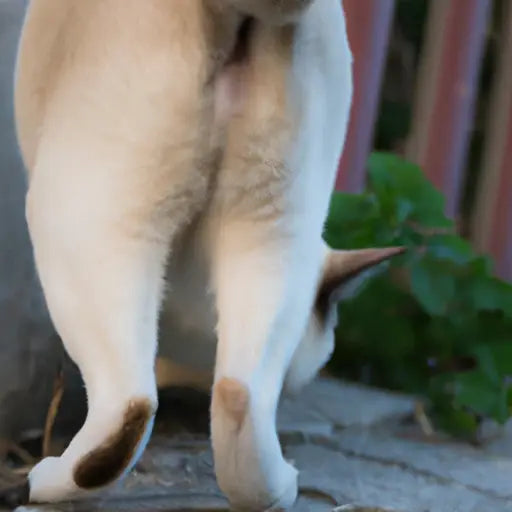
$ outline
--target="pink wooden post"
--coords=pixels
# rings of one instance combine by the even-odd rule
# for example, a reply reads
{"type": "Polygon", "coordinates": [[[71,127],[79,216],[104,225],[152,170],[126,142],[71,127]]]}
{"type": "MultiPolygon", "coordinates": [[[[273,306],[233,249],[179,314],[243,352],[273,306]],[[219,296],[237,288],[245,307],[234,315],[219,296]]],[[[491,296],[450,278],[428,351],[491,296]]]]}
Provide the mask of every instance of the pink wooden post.
{"type": "Polygon", "coordinates": [[[490,0],[443,0],[430,2],[430,10],[425,47],[418,79],[418,91],[411,135],[408,146],[407,157],[421,165],[434,184],[447,196],[447,215],[454,216],[457,212],[467,152],[468,141],[472,123],[475,95],[485,38],[485,32],[492,4],[490,0]]]}
{"type": "Polygon", "coordinates": [[[359,191],[364,186],[367,157],[371,148],[380,90],[381,79],[387,52],[387,44],[394,11],[394,0],[343,0],[344,7],[347,19],[347,28],[350,44],[354,58],[354,94],[350,121],[345,146],[340,165],[336,188],[354,192],[359,191]]]}
{"type": "Polygon", "coordinates": [[[473,241],[478,249],[491,253],[495,261],[497,274],[504,279],[512,280],[512,0],[507,0],[508,11],[503,28],[503,42],[499,64],[491,97],[492,101],[489,111],[481,179],[477,191],[477,199],[473,217],[472,230],[473,241]]]}

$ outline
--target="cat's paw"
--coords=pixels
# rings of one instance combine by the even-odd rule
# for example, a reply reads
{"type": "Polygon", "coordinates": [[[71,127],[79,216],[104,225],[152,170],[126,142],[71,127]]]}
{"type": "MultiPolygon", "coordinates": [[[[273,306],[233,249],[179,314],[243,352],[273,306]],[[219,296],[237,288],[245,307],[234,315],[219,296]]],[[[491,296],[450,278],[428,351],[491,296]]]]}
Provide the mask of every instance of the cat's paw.
{"type": "Polygon", "coordinates": [[[243,488],[243,483],[240,481],[240,489],[235,490],[231,490],[227,496],[231,506],[235,510],[243,510],[249,512],[273,512],[290,510],[296,502],[298,494],[298,471],[291,465],[283,461],[278,463],[280,470],[280,485],[269,489],[255,489],[251,492],[243,488]]]}
{"type": "Polygon", "coordinates": [[[298,471],[291,465],[286,462],[287,467],[286,472],[289,474],[288,485],[283,487],[282,491],[272,503],[269,507],[267,507],[265,512],[290,510],[297,500],[298,492],[298,471]]]}
{"type": "Polygon", "coordinates": [[[29,488],[29,503],[41,503],[62,501],[75,497],[81,493],[80,488],[74,483],[72,467],[61,457],[47,457],[40,461],[31,471],[28,476],[29,488]]]}
{"type": "Polygon", "coordinates": [[[97,493],[122,480],[134,466],[145,448],[151,433],[157,405],[147,398],[135,398],[130,400],[122,413],[123,408],[114,409],[109,416],[103,413],[94,417],[90,414],[84,426],[74,438],[61,457],[46,457],[34,467],[28,477],[30,489],[29,502],[57,502],[97,493]],[[113,431],[111,425],[118,425],[113,431]],[[110,435],[105,433],[111,431],[110,435]]]}
{"type": "Polygon", "coordinates": [[[218,484],[227,497],[233,510],[255,511],[274,511],[290,509],[296,501],[298,492],[298,470],[283,458],[273,420],[273,415],[268,412],[265,405],[261,406],[257,396],[243,383],[237,379],[221,378],[214,388],[212,413],[214,432],[213,437],[216,473],[218,484]]]}

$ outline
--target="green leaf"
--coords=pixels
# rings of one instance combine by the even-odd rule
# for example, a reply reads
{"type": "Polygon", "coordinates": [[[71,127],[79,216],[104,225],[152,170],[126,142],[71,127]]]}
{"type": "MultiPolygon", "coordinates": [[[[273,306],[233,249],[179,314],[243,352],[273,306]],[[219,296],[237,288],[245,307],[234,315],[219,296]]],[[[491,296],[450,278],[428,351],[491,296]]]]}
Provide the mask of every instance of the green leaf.
{"type": "Polygon", "coordinates": [[[378,217],[378,210],[374,199],[368,195],[362,194],[348,194],[339,192],[335,192],[331,198],[329,212],[324,232],[324,237],[327,243],[332,247],[336,249],[364,247],[375,245],[374,225],[378,217]]]}
{"type": "Polygon", "coordinates": [[[510,318],[512,317],[512,285],[494,277],[478,276],[471,281],[471,293],[472,305],[474,309],[478,310],[497,311],[501,311],[510,318]]]}
{"type": "Polygon", "coordinates": [[[463,373],[456,375],[454,379],[454,404],[457,406],[465,406],[478,413],[492,418],[501,423],[507,420],[508,414],[507,391],[505,387],[495,383],[482,370],[476,370],[471,372],[463,373]]]}
{"type": "Polygon", "coordinates": [[[470,265],[473,275],[486,276],[490,275],[493,271],[493,267],[494,267],[492,258],[488,255],[480,255],[473,260],[470,265]]]}
{"type": "Polygon", "coordinates": [[[512,375],[512,340],[507,342],[489,343],[479,345],[472,350],[478,362],[479,367],[489,380],[499,386],[503,385],[512,375]]]}
{"type": "Polygon", "coordinates": [[[433,261],[425,257],[414,264],[411,273],[411,288],[414,296],[430,315],[442,315],[447,313],[450,303],[454,299],[456,289],[454,276],[438,265],[433,261]]]}
{"type": "Polygon", "coordinates": [[[351,194],[340,192],[334,192],[331,198],[328,221],[339,224],[344,226],[362,224],[369,218],[373,218],[376,213],[374,201],[371,197],[365,194],[351,194]]]}
{"type": "Polygon", "coordinates": [[[393,154],[379,153],[374,153],[370,156],[368,169],[371,189],[375,192],[384,210],[388,210],[394,206],[397,218],[403,220],[405,212],[408,220],[414,221],[426,228],[451,228],[454,224],[444,215],[444,196],[428,181],[419,167],[393,154]]]}
{"type": "Polygon", "coordinates": [[[465,265],[472,261],[475,257],[474,251],[469,243],[461,237],[451,234],[439,234],[429,237],[427,246],[429,254],[437,258],[449,260],[460,265],[465,265]]]}
{"type": "Polygon", "coordinates": [[[497,362],[494,356],[492,349],[486,345],[479,345],[473,349],[473,353],[476,357],[478,364],[479,370],[483,376],[496,387],[500,387],[503,379],[497,366],[497,362]]]}
{"type": "Polygon", "coordinates": [[[438,411],[438,420],[442,428],[456,436],[470,440],[472,440],[477,432],[478,428],[478,422],[475,414],[469,411],[461,409],[452,408],[447,410],[438,411]]]}
{"type": "Polygon", "coordinates": [[[415,204],[409,200],[398,197],[396,200],[396,220],[398,223],[402,223],[412,216],[415,210],[415,204]]]}

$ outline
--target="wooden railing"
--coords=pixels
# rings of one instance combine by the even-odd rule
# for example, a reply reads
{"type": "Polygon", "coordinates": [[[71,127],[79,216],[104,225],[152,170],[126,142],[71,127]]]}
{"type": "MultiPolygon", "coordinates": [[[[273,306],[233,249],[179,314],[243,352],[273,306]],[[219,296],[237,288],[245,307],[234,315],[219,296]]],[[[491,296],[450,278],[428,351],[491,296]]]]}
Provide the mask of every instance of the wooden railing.
{"type": "MultiPolygon", "coordinates": [[[[493,5],[493,0],[430,0],[427,25],[417,80],[411,128],[404,152],[406,157],[422,166],[428,177],[446,196],[447,214],[455,218],[459,215],[460,202],[467,164],[469,142],[474,120],[474,112],[487,29],[493,5]]],[[[503,0],[505,9],[502,17],[504,41],[500,48],[501,55],[494,76],[492,99],[488,114],[480,176],[472,212],[470,235],[476,249],[492,254],[498,275],[512,280],[512,0],[503,0]]],[[[387,43],[393,22],[394,0],[342,0],[347,18],[349,37],[354,57],[354,81],[355,91],[350,123],[337,181],[337,188],[348,191],[357,191],[364,187],[367,157],[373,145],[373,132],[378,109],[382,76],[387,55],[387,43]]]]}

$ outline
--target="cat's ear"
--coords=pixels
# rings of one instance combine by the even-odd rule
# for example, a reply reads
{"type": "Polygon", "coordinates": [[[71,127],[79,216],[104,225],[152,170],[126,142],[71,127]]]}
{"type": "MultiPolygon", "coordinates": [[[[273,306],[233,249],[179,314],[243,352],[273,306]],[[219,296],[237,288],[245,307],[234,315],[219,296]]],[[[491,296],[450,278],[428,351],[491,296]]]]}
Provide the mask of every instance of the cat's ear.
{"type": "Polygon", "coordinates": [[[320,279],[316,301],[316,308],[319,313],[324,315],[328,312],[329,305],[336,301],[341,299],[345,287],[357,277],[361,275],[366,271],[395,256],[403,253],[407,249],[404,247],[388,247],[384,248],[373,248],[353,250],[328,250],[323,272],[320,279]]]}

